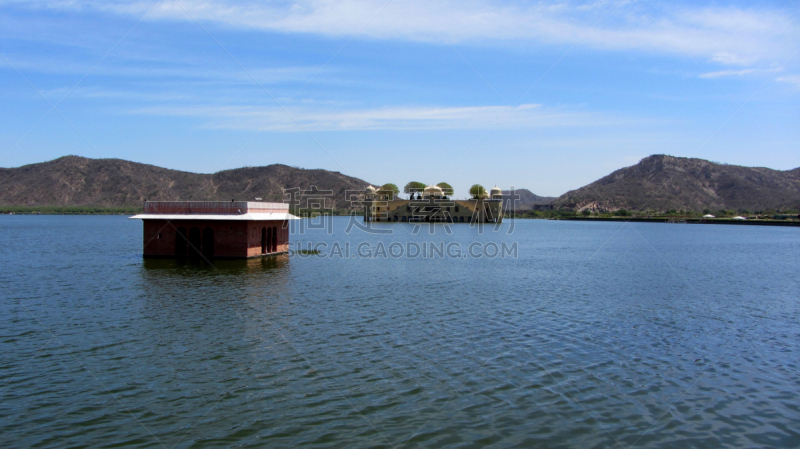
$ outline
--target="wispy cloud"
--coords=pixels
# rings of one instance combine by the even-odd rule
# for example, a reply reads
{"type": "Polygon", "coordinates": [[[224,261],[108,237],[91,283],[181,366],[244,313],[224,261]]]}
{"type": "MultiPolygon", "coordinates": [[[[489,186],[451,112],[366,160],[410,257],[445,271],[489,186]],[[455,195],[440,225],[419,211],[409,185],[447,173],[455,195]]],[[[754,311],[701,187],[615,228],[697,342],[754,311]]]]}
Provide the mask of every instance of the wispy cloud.
{"type": "Polygon", "coordinates": [[[784,76],[776,78],[776,81],[789,83],[793,84],[799,88],[800,88],[800,75],[790,75],[788,76],[784,76]]]}
{"type": "Polygon", "coordinates": [[[712,56],[711,61],[729,65],[746,65],[750,62],[749,60],[726,51],[723,51],[716,53],[712,56]]]}
{"type": "MultiPolygon", "coordinates": [[[[415,0],[388,3],[384,0],[355,1],[301,0],[290,2],[235,2],[227,0],[180,0],[163,2],[149,15],[150,19],[214,22],[229,27],[289,33],[305,33],[345,37],[359,33],[364,38],[405,40],[438,43],[533,41],[555,44],[573,44],[580,41],[583,45],[608,50],[634,50],[701,57],[720,64],[746,65],[761,61],[777,61],[789,57],[800,40],[800,28],[797,12],[760,8],[699,8],[677,7],[660,10],[658,6],[624,2],[573,2],[537,3],[530,7],[514,3],[499,4],[483,0],[434,2],[415,0]]],[[[95,10],[140,17],[156,5],[154,1],[41,0],[25,3],[40,8],[95,10]]]]}
{"type": "MultiPolygon", "coordinates": [[[[120,78],[135,78],[139,79],[158,78],[173,80],[184,79],[213,80],[223,81],[227,83],[238,82],[249,84],[253,83],[251,76],[263,84],[274,84],[290,82],[305,82],[321,68],[317,66],[257,67],[244,72],[237,66],[226,68],[213,67],[197,62],[175,60],[156,63],[127,59],[123,62],[106,63],[95,68],[91,73],[95,76],[104,76],[120,78]]],[[[94,64],[88,61],[84,63],[71,59],[48,56],[10,54],[5,56],[16,69],[28,72],[60,74],[87,74],[94,64]]],[[[326,73],[335,72],[337,68],[328,68],[326,73]]]]}
{"type": "Polygon", "coordinates": [[[338,108],[322,109],[293,108],[288,112],[282,112],[277,108],[246,106],[163,106],[136,109],[131,113],[150,115],[196,117],[202,119],[206,128],[249,130],[265,130],[283,132],[370,130],[431,130],[454,129],[487,129],[495,127],[505,129],[525,129],[546,127],[605,126],[628,125],[651,122],[645,119],[620,117],[610,114],[551,108],[536,104],[524,104],[512,109],[506,106],[436,107],[397,107],[343,110],[338,108]]]}
{"type": "Polygon", "coordinates": [[[748,75],[752,75],[774,73],[779,72],[783,69],[777,68],[770,69],[751,69],[729,70],[724,70],[704,73],[699,75],[699,78],[710,79],[725,77],[740,77],[748,75]]]}
{"type": "Polygon", "coordinates": [[[711,79],[716,78],[734,76],[742,76],[754,73],[756,71],[753,69],[744,69],[740,70],[726,70],[704,73],[699,75],[700,79],[701,78],[711,79]]]}

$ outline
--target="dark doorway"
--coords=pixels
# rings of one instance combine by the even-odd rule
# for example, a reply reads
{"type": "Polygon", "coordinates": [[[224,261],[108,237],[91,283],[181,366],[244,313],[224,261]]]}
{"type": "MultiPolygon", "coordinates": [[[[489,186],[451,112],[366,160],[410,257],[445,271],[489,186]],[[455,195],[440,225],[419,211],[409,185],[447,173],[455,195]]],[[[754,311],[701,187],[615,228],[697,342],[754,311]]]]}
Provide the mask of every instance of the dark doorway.
{"type": "Polygon", "coordinates": [[[203,255],[209,258],[214,257],[214,233],[212,228],[208,227],[203,229],[202,238],[202,251],[203,255]]]}
{"type": "Polygon", "coordinates": [[[266,238],[265,245],[266,251],[267,253],[272,252],[272,228],[270,227],[271,228],[266,228],[266,238]]]}
{"type": "Polygon", "coordinates": [[[275,252],[277,251],[277,245],[278,241],[277,236],[277,227],[273,227],[272,230],[272,251],[275,252]]]}
{"type": "Polygon", "coordinates": [[[176,229],[175,238],[175,256],[186,256],[188,247],[186,230],[183,226],[176,229]]]}
{"type": "Polygon", "coordinates": [[[267,232],[266,227],[262,227],[261,234],[261,253],[266,255],[267,251],[267,232]]]}
{"type": "Polygon", "coordinates": [[[201,233],[200,229],[196,227],[189,228],[188,237],[188,255],[193,256],[199,256],[202,244],[201,233]]]}

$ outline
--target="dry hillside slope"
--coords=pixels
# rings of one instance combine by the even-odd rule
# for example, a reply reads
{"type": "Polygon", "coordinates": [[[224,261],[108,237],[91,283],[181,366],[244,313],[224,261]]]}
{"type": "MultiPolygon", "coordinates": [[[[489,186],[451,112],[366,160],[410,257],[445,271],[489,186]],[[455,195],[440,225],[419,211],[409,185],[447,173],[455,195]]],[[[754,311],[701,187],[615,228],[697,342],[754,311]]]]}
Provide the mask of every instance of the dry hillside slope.
{"type": "MultiPolygon", "coordinates": [[[[518,196],[513,205],[516,211],[524,211],[532,209],[537,205],[549,204],[557,198],[553,197],[546,197],[537,195],[527,189],[515,189],[514,194],[518,196]]],[[[502,191],[504,198],[510,198],[511,193],[510,189],[502,191]]],[[[504,207],[508,208],[511,204],[508,202],[504,202],[504,207]]]]}
{"type": "Polygon", "coordinates": [[[52,205],[65,206],[140,206],[144,200],[251,200],[257,196],[269,201],[284,201],[283,188],[296,188],[307,189],[314,185],[321,190],[333,190],[336,207],[346,207],[344,192],[348,190],[361,190],[367,185],[366,181],[330,171],[300,169],[278,164],[260,167],[250,167],[228,170],[212,174],[200,174],[167,169],[155,166],[116,159],[92,159],[74,156],[66,156],[55,160],[13,168],[0,168],[0,205],[34,206],[52,205]]]}
{"type": "Polygon", "coordinates": [[[665,155],[654,155],[643,159],[636,165],[618,170],[599,180],[581,188],[566,193],[553,202],[555,207],[582,210],[610,211],[619,209],[664,211],[671,209],[682,209],[698,211],[705,209],[754,210],[797,208],[800,204],[800,168],[786,171],[757,167],[747,167],[714,163],[702,159],[674,157],[665,155]]]}

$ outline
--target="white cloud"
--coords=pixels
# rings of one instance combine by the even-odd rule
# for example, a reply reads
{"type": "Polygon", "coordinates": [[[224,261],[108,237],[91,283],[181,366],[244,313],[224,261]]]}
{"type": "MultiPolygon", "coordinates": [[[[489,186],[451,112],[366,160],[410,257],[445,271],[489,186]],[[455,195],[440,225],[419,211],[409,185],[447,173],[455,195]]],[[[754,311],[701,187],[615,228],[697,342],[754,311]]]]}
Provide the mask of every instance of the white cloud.
{"type": "MultiPolygon", "coordinates": [[[[583,45],[608,50],[632,50],[702,57],[721,64],[745,65],[763,61],[781,62],[789,57],[800,38],[800,28],[796,13],[769,9],[710,8],[678,8],[656,11],[657,6],[622,2],[581,2],[537,3],[532,6],[523,6],[517,3],[498,4],[482,0],[446,0],[438,2],[419,0],[395,1],[389,3],[385,0],[305,0],[270,2],[236,2],[225,0],[179,0],[160,3],[150,14],[149,19],[211,22],[231,27],[290,33],[307,33],[348,38],[360,32],[360,37],[442,43],[460,43],[521,41],[571,45],[579,42],[583,45]]],[[[106,11],[141,18],[157,4],[153,1],[42,0],[31,4],[54,9],[86,9],[106,11]]]]}
{"type": "Polygon", "coordinates": [[[194,117],[204,120],[204,127],[211,128],[250,130],[264,130],[284,132],[365,130],[424,130],[447,129],[488,129],[492,128],[515,129],[550,127],[572,127],[630,125],[649,122],[644,119],[631,119],[607,114],[545,107],[535,104],[524,104],[512,109],[506,106],[430,107],[398,107],[342,110],[341,108],[317,109],[291,108],[288,113],[276,107],[234,106],[171,106],[143,108],[131,111],[135,114],[194,117]]]}
{"type": "Polygon", "coordinates": [[[790,76],[785,76],[776,78],[776,81],[789,83],[794,84],[798,87],[800,88],[800,75],[788,75],[790,76]]]}
{"type": "Polygon", "coordinates": [[[754,69],[743,69],[741,70],[726,70],[704,73],[699,75],[700,78],[704,78],[709,79],[732,76],[742,76],[756,72],[754,69]]]}
{"type": "MultiPolygon", "coordinates": [[[[19,70],[29,72],[85,75],[90,72],[95,76],[104,76],[124,78],[147,78],[217,80],[228,83],[233,82],[252,84],[253,77],[261,84],[275,84],[295,82],[304,82],[320,71],[321,66],[255,67],[245,72],[237,66],[221,67],[212,67],[198,61],[188,61],[174,60],[156,63],[132,59],[121,63],[107,62],[94,68],[95,61],[80,62],[63,57],[12,54],[5,56],[13,67],[19,70]]],[[[327,67],[326,73],[334,72],[338,69],[327,67]]]]}
{"type": "Polygon", "coordinates": [[[712,56],[711,60],[722,64],[735,65],[747,65],[750,61],[748,60],[726,51],[722,51],[717,53],[712,56]]]}
{"type": "Polygon", "coordinates": [[[711,79],[725,77],[740,77],[748,75],[753,75],[779,72],[782,70],[779,68],[773,68],[771,69],[751,69],[729,70],[724,70],[704,73],[699,75],[699,78],[711,79]]]}

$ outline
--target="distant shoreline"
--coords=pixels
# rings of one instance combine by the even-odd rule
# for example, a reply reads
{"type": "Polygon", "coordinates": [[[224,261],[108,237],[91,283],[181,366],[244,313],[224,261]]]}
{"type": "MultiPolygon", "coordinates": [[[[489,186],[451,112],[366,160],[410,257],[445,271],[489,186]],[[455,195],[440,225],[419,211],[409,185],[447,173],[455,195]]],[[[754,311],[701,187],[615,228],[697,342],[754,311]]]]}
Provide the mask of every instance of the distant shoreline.
{"type": "Polygon", "coordinates": [[[141,207],[112,207],[78,206],[0,206],[0,214],[7,215],[109,215],[132,215],[143,212],[141,207]]]}
{"type": "Polygon", "coordinates": [[[563,218],[556,218],[553,220],[582,221],[599,221],[622,222],[639,222],[660,223],[683,224],[709,224],[736,225],[767,226],[791,226],[800,227],[800,222],[796,219],[787,219],[783,220],[771,219],[759,219],[737,220],[726,218],[715,218],[711,219],[697,218],[676,218],[672,217],[666,218],[645,218],[617,217],[599,217],[595,218],[589,217],[565,217],[563,218]]]}
{"type": "MultiPolygon", "coordinates": [[[[728,218],[715,218],[711,219],[678,217],[583,217],[575,216],[541,217],[519,216],[513,217],[509,216],[508,219],[539,219],[573,221],[602,222],[629,222],[652,223],[693,224],[710,224],[764,226],[800,227],[800,221],[796,218],[782,219],[759,219],[735,220],[728,218]]],[[[142,207],[103,207],[81,206],[0,206],[0,215],[116,215],[122,216],[142,213],[142,207]]],[[[347,216],[351,214],[338,209],[332,216],[347,216]]],[[[308,211],[303,210],[296,214],[301,218],[308,218],[308,211]]],[[[312,214],[315,218],[317,213],[312,214]]]]}
{"type": "MultiPolygon", "coordinates": [[[[0,206],[0,214],[5,215],[111,215],[133,215],[143,213],[143,207],[113,207],[91,206],[0,206]]],[[[332,216],[346,216],[351,215],[345,210],[335,209],[332,216]]],[[[294,212],[296,215],[302,218],[308,218],[309,211],[304,210],[294,212]]],[[[318,212],[314,211],[310,213],[316,217],[318,212]]],[[[362,212],[358,212],[357,215],[361,216],[362,212]]]]}

